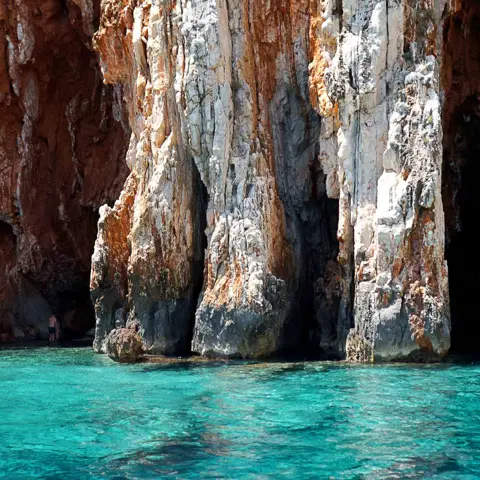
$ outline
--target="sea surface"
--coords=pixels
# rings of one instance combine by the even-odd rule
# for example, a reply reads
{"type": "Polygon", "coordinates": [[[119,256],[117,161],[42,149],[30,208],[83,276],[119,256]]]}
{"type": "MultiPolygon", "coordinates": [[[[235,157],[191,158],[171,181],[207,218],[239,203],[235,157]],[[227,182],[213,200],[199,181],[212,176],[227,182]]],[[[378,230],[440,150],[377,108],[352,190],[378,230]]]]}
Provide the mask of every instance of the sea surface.
{"type": "Polygon", "coordinates": [[[390,366],[353,366],[337,363],[191,363],[119,365],[86,349],[39,348],[20,350],[0,350],[0,479],[159,479],[163,478],[202,479],[480,479],[480,365],[390,366]]]}

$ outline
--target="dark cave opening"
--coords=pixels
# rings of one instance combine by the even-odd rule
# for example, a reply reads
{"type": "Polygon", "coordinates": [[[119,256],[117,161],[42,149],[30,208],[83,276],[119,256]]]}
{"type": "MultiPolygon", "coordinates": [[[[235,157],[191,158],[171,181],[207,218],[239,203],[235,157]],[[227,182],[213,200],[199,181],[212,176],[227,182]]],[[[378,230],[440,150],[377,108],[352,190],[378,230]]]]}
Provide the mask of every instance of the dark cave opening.
{"type": "Polygon", "coordinates": [[[301,328],[300,341],[295,350],[305,359],[338,359],[340,353],[338,348],[337,327],[340,299],[337,280],[339,266],[336,260],[339,252],[339,246],[336,234],[339,217],[339,200],[328,198],[326,193],[325,176],[320,167],[316,152],[309,166],[310,178],[309,186],[311,190],[308,200],[304,202],[298,219],[301,231],[301,248],[303,260],[299,293],[298,312],[303,321],[301,328]]]}
{"type": "Polygon", "coordinates": [[[8,310],[4,302],[8,300],[10,286],[9,283],[9,273],[11,269],[15,264],[16,258],[17,239],[12,227],[9,223],[0,220],[0,273],[0,299],[2,300],[0,303],[0,341],[5,341],[10,339],[13,333],[8,310]]]}
{"type": "Polygon", "coordinates": [[[297,274],[294,280],[296,293],[290,316],[284,330],[284,356],[307,359],[338,359],[342,357],[342,346],[344,339],[339,338],[339,319],[341,295],[340,278],[340,267],[337,260],[339,249],[337,234],[339,215],[339,200],[327,198],[326,179],[319,160],[320,116],[292,90],[287,86],[282,96],[275,98],[271,105],[274,124],[275,168],[280,197],[285,208],[286,226],[286,239],[293,246],[297,274]]]}
{"type": "Polygon", "coordinates": [[[53,270],[50,274],[51,281],[41,289],[58,320],[61,328],[61,340],[67,342],[83,338],[95,325],[95,314],[90,292],[90,276],[91,260],[97,235],[99,215],[98,208],[72,205],[71,208],[78,213],[77,219],[71,227],[76,239],[76,244],[72,244],[69,236],[65,234],[61,224],[61,218],[54,228],[59,243],[63,246],[64,250],[57,253],[59,260],[53,263],[53,270]]]}
{"type": "Polygon", "coordinates": [[[480,258],[477,254],[477,219],[480,212],[480,198],[476,192],[477,180],[480,175],[480,3],[472,1],[464,1],[458,10],[447,15],[444,21],[443,39],[442,86],[445,93],[443,112],[443,154],[442,193],[445,216],[446,247],[445,254],[448,265],[451,321],[451,354],[480,354],[479,344],[477,339],[480,334],[480,325],[476,295],[480,278],[480,258]]]}
{"type": "Polygon", "coordinates": [[[90,293],[88,281],[82,281],[68,290],[58,292],[53,302],[54,310],[62,329],[62,340],[66,341],[70,341],[83,338],[87,332],[95,326],[95,315],[93,305],[90,298],[90,293]]]}
{"type": "Polygon", "coordinates": [[[6,267],[10,264],[14,264],[15,259],[16,249],[17,240],[12,227],[9,223],[0,220],[0,268],[4,271],[6,267]]]}
{"type": "Polygon", "coordinates": [[[193,159],[191,158],[193,175],[193,190],[198,193],[194,197],[196,201],[196,205],[197,231],[195,236],[197,245],[192,269],[193,273],[193,297],[189,322],[188,334],[185,351],[180,353],[187,355],[192,355],[192,344],[194,333],[196,312],[199,305],[204,284],[204,279],[206,276],[204,271],[205,265],[205,254],[208,245],[207,232],[207,211],[209,203],[209,196],[207,188],[203,182],[199,171],[193,159]]]}
{"type": "Polygon", "coordinates": [[[478,307],[476,296],[480,282],[480,258],[477,254],[477,220],[480,215],[480,199],[476,190],[478,179],[480,175],[480,103],[476,96],[468,98],[457,108],[452,116],[452,130],[448,132],[447,140],[450,140],[444,151],[443,193],[445,201],[446,227],[446,258],[448,263],[452,330],[451,335],[451,351],[455,353],[480,353],[477,340],[480,333],[480,321],[477,321],[478,307]]]}

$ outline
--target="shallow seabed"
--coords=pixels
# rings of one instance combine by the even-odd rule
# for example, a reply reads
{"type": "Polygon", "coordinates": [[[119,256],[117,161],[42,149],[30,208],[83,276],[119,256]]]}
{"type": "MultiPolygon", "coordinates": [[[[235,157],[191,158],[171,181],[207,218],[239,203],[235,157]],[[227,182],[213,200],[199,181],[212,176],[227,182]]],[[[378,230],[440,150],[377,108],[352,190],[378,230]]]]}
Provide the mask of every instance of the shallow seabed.
{"type": "Polygon", "coordinates": [[[119,365],[86,349],[40,349],[0,350],[0,478],[15,479],[42,478],[79,479],[89,478],[128,479],[159,478],[199,479],[203,478],[308,479],[405,479],[409,478],[480,479],[480,365],[390,366],[352,366],[328,363],[265,364],[231,363],[200,363],[119,365]]]}

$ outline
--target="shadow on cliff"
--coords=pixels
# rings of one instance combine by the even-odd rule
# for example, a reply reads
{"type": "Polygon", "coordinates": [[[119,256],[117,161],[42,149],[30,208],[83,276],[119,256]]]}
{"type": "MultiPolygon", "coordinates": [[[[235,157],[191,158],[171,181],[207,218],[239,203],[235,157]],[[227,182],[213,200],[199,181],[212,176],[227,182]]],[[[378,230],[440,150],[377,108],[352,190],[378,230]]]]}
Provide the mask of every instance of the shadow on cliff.
{"type": "Polygon", "coordinates": [[[452,329],[451,334],[451,355],[459,362],[462,354],[467,362],[474,358],[480,358],[480,329],[478,297],[478,287],[480,279],[480,257],[478,253],[478,219],[480,215],[480,198],[477,191],[480,174],[480,82],[480,5],[476,2],[462,2],[462,6],[454,13],[447,16],[444,22],[444,39],[442,71],[442,85],[445,91],[445,100],[443,116],[444,143],[442,192],[445,213],[446,235],[446,259],[448,263],[452,329]]]}
{"type": "Polygon", "coordinates": [[[327,198],[325,179],[319,160],[320,117],[300,95],[289,86],[283,85],[270,104],[275,155],[275,173],[280,197],[284,206],[286,222],[286,239],[293,248],[295,263],[291,277],[287,279],[292,296],[292,307],[289,319],[285,328],[283,357],[293,361],[301,359],[336,359],[344,357],[344,347],[347,329],[344,320],[340,314],[341,289],[340,282],[341,273],[337,260],[339,245],[336,234],[339,218],[339,200],[327,198]]]}
{"type": "MultiPolygon", "coordinates": [[[[112,204],[119,195],[128,172],[125,156],[130,134],[120,99],[121,92],[103,84],[98,58],[92,47],[89,31],[99,24],[100,0],[89,2],[93,8],[92,26],[86,23],[78,3],[61,1],[41,2],[27,1],[13,2],[0,23],[0,46],[2,38],[8,38],[12,52],[7,69],[0,69],[0,152],[0,269],[0,341],[48,338],[48,317],[53,312],[60,318],[64,338],[71,340],[82,336],[95,324],[89,294],[90,261],[97,232],[98,208],[105,203],[112,204]]],[[[4,60],[5,48],[0,50],[0,66],[4,60]]]]}

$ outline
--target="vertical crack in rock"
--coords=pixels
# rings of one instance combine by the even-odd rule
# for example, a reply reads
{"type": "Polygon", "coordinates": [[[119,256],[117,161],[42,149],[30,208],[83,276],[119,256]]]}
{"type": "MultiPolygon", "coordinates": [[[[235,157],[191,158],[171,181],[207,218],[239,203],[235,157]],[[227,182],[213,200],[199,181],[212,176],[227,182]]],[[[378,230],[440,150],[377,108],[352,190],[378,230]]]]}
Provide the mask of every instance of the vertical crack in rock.
{"type": "Polygon", "coordinates": [[[186,353],[192,353],[192,344],[194,335],[196,312],[197,307],[200,305],[202,292],[204,285],[205,253],[208,246],[208,241],[206,233],[207,229],[207,211],[209,203],[209,198],[208,191],[201,178],[201,176],[194,161],[192,159],[192,167],[194,174],[194,189],[196,201],[198,223],[197,224],[197,231],[195,237],[198,243],[198,254],[192,267],[192,278],[193,286],[192,305],[187,336],[186,353]]]}
{"type": "MultiPolygon", "coordinates": [[[[96,55],[91,44],[93,25],[98,19],[100,3],[79,0],[39,2],[18,0],[6,0],[0,6],[0,219],[9,224],[16,238],[13,260],[2,265],[1,278],[0,307],[9,311],[7,328],[0,331],[9,333],[10,338],[34,338],[47,336],[48,317],[53,310],[58,314],[64,336],[82,336],[94,321],[88,286],[90,260],[97,231],[98,207],[106,202],[112,203],[119,195],[127,173],[125,158],[128,129],[123,118],[119,88],[104,87],[96,55]]],[[[11,249],[11,235],[3,234],[0,248],[4,251],[11,249]]]]}
{"type": "Polygon", "coordinates": [[[443,196],[446,226],[446,255],[449,272],[450,301],[452,328],[452,351],[456,353],[479,353],[477,338],[480,334],[480,325],[474,313],[477,309],[476,301],[479,265],[478,255],[475,254],[477,247],[477,221],[480,210],[480,204],[476,190],[476,182],[480,174],[480,164],[478,160],[480,155],[480,6],[476,2],[462,1],[454,4],[444,20],[443,39],[443,57],[442,78],[445,97],[443,120],[444,141],[443,186],[443,196]]]}

